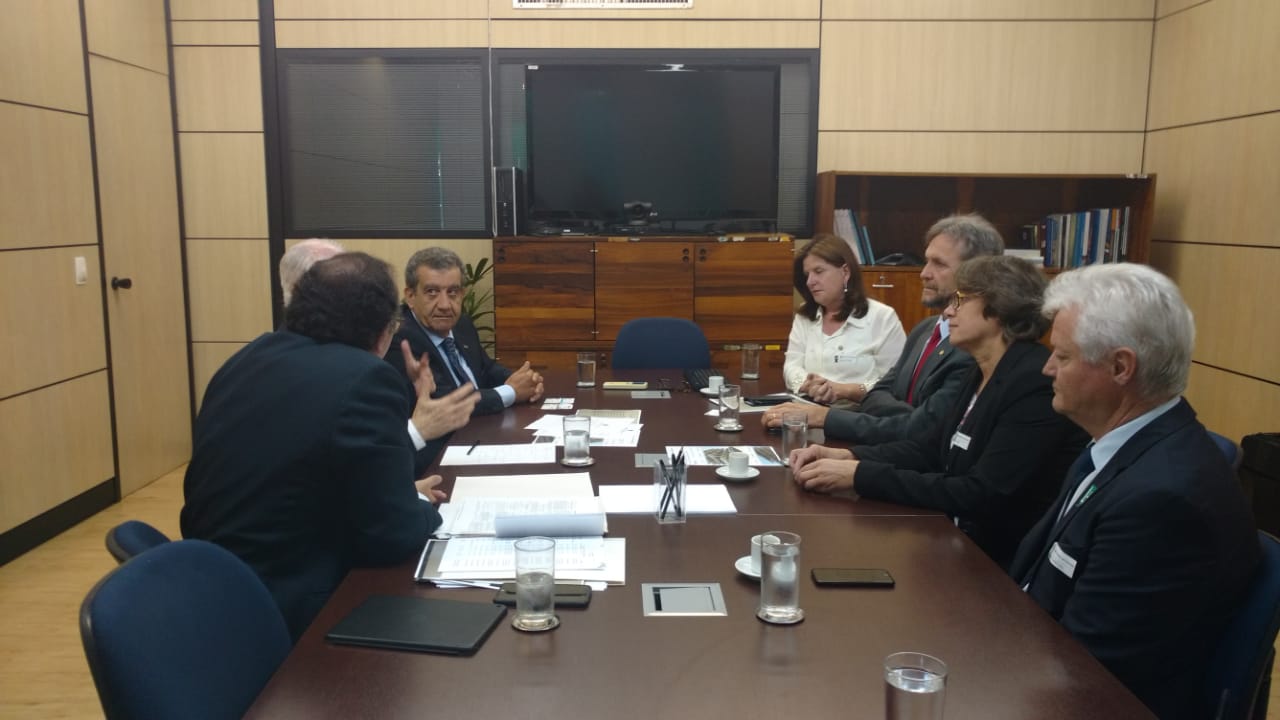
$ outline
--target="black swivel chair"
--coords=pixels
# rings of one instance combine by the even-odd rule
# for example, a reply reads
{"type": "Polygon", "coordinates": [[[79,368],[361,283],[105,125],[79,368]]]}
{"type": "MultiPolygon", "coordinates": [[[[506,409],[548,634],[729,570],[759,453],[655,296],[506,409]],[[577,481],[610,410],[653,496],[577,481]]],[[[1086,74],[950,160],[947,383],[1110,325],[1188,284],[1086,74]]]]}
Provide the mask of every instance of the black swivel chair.
{"type": "Polygon", "coordinates": [[[666,317],[650,317],[630,320],[619,330],[614,346],[611,361],[612,369],[678,369],[711,368],[711,361],[709,346],[704,334],[696,324],[686,319],[666,317]]]}
{"type": "Polygon", "coordinates": [[[1272,667],[1275,655],[1273,647],[1280,625],[1280,540],[1260,530],[1258,534],[1262,552],[1262,560],[1243,603],[1229,623],[1215,648],[1204,690],[1206,706],[1213,710],[1212,720],[1263,720],[1266,716],[1272,667]]]}

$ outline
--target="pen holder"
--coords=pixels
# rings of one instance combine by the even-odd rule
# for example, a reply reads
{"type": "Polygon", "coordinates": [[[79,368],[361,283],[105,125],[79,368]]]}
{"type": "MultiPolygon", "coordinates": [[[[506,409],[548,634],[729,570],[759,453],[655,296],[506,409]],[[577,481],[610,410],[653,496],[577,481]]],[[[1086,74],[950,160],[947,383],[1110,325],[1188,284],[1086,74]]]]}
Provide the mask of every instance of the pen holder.
{"type": "Polygon", "coordinates": [[[683,465],[658,464],[654,465],[654,499],[655,517],[658,523],[663,524],[682,523],[686,522],[687,509],[686,500],[687,476],[687,467],[683,465]]]}

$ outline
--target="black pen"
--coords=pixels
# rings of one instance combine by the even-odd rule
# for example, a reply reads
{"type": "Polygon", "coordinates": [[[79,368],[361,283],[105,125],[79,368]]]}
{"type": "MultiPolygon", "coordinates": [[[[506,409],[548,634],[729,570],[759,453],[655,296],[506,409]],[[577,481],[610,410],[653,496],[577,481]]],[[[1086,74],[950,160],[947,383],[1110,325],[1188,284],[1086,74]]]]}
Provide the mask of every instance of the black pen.
{"type": "Polygon", "coordinates": [[[466,455],[470,455],[472,452],[476,447],[478,443],[476,443],[471,446],[468,450],[466,454],[466,455]]]}

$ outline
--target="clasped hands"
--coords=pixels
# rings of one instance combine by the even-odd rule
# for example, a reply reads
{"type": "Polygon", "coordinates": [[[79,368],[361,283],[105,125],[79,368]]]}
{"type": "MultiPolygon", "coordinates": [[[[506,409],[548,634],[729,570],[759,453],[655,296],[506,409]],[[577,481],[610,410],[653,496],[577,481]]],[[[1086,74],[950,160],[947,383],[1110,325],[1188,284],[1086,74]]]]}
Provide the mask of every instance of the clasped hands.
{"type": "Polygon", "coordinates": [[[831,448],[821,445],[811,445],[805,448],[793,450],[789,456],[792,477],[795,483],[806,490],[827,493],[852,489],[859,461],[850,450],[831,448]]]}
{"type": "Polygon", "coordinates": [[[505,384],[513,388],[516,394],[516,402],[526,402],[533,403],[537,402],[542,398],[544,391],[543,377],[531,368],[531,364],[527,361],[508,377],[505,384]]]}
{"type": "Polygon", "coordinates": [[[868,389],[864,383],[838,383],[811,372],[797,390],[799,394],[806,395],[819,403],[830,404],[842,399],[854,402],[860,402],[865,396],[868,389]]]}

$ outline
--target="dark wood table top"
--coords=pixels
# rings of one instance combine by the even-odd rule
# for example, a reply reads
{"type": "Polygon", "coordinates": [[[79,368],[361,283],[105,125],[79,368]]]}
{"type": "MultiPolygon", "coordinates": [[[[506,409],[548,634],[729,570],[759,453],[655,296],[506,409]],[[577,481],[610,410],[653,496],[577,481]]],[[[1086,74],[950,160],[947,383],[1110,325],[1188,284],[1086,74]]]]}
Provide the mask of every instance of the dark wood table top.
{"type": "MultiPolygon", "coordinates": [[[[544,634],[524,634],[509,627],[509,613],[474,657],[464,658],[331,645],[323,636],[370,594],[410,595],[490,602],[492,590],[444,590],[412,582],[413,564],[351,572],[250,710],[248,718],[625,718],[884,717],[883,657],[906,649],[937,655],[950,665],[945,715],[950,720],[1150,718],[1139,701],[1048,616],[943,515],[913,508],[805,493],[775,467],[751,482],[729,485],[739,516],[691,516],[685,525],[658,525],[650,515],[612,515],[609,536],[627,538],[627,584],[598,592],[585,610],[560,609],[561,627],[544,634]],[[768,530],[789,530],[802,535],[800,603],[808,617],[797,626],[769,626],[755,618],[759,583],[736,572],[733,561],[749,552],[749,536],[768,530]],[[642,611],[642,582],[719,582],[729,616],[645,618],[642,611]],[[885,567],[898,582],[893,589],[818,588],[808,577],[809,568],[828,567],[885,567]]],[[[575,408],[642,408],[644,428],[638,448],[593,448],[592,478],[597,485],[651,483],[651,470],[634,467],[634,452],[660,452],[669,444],[766,444],[780,449],[780,437],[763,431],[755,414],[745,417],[743,433],[718,434],[701,395],[675,392],[671,400],[632,400],[627,392],[576,389],[570,376],[550,375],[547,395],[576,398],[575,408]]],[[[544,413],[539,406],[523,406],[473,421],[454,436],[454,443],[522,442],[531,435],[524,427],[544,413]]],[[[531,466],[441,467],[447,487],[461,475],[560,472],[565,467],[531,466]]],[[[683,376],[672,371],[616,373],[618,379],[668,379],[678,388],[683,376]]],[[[718,481],[711,468],[692,468],[691,483],[718,481]]],[[[748,383],[746,394],[762,394],[779,388],[748,383]]]]}

